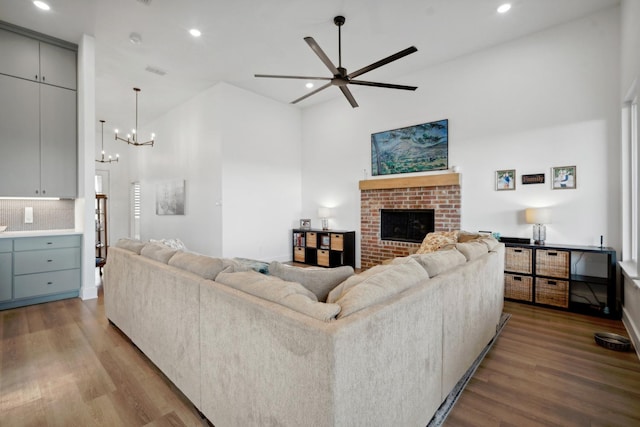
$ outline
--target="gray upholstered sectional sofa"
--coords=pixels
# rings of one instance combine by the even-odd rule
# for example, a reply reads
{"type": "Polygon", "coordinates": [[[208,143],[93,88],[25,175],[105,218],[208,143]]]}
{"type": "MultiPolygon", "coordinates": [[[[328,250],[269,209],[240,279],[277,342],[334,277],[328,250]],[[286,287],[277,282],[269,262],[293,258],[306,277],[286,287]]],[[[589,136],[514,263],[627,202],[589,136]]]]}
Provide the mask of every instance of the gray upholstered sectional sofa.
{"type": "Polygon", "coordinates": [[[304,270],[272,263],[269,276],[250,270],[231,260],[217,259],[133,241],[121,241],[109,251],[104,288],[106,315],[189,399],[215,426],[424,426],[496,332],[502,311],[504,245],[488,239],[458,244],[456,248],[425,255],[413,255],[353,276],[350,270],[327,271],[304,270]],[[318,301],[316,295],[327,296],[329,302],[318,301]]]}

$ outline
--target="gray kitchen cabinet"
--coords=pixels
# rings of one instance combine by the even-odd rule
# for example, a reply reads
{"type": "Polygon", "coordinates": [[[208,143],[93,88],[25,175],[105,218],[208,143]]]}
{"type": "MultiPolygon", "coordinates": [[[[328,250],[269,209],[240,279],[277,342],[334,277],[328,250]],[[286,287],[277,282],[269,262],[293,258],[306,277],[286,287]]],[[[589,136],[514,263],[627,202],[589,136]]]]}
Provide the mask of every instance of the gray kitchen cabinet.
{"type": "Polygon", "coordinates": [[[12,299],[12,249],[11,240],[0,240],[0,302],[7,301],[12,299]]]}
{"type": "Polygon", "coordinates": [[[20,78],[75,90],[77,87],[76,54],[74,50],[42,41],[0,28],[0,55],[3,59],[0,63],[0,73],[20,78]]]}
{"type": "Polygon", "coordinates": [[[64,198],[75,198],[77,194],[77,157],[76,92],[68,89],[45,85],[40,85],[40,130],[41,134],[40,157],[41,176],[40,181],[40,196],[52,196],[64,198]]]}
{"type": "Polygon", "coordinates": [[[18,238],[0,238],[0,310],[79,296],[79,291],[81,284],[81,235],[63,235],[61,236],[45,236],[18,238]],[[8,266],[4,264],[8,261],[8,266]]]}
{"type": "Polygon", "coordinates": [[[40,188],[40,140],[39,117],[40,112],[39,97],[40,84],[31,81],[0,75],[0,120],[0,169],[4,178],[0,180],[0,196],[35,196],[34,190],[40,188]]]}
{"type": "Polygon", "coordinates": [[[0,197],[48,197],[77,198],[77,108],[76,77],[76,51],[50,44],[40,40],[0,28],[0,116],[0,146],[2,150],[0,157],[0,170],[10,179],[0,180],[0,197]]]}

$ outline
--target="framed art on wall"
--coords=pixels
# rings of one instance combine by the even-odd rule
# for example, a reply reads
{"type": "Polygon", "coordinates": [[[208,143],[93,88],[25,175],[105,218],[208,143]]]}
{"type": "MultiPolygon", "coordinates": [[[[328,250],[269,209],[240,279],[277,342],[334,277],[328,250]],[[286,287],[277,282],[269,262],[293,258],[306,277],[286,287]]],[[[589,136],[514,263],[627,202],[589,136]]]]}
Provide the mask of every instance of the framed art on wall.
{"type": "Polygon", "coordinates": [[[371,172],[373,176],[427,171],[444,170],[448,169],[448,119],[375,133],[371,134],[371,159],[372,163],[371,172]]]}
{"type": "Polygon", "coordinates": [[[552,167],[551,177],[552,185],[552,189],[576,189],[576,166],[562,166],[560,167],[552,167]]]}
{"type": "Polygon", "coordinates": [[[495,178],[495,183],[496,191],[515,190],[516,186],[515,178],[516,174],[515,168],[510,170],[500,170],[496,171],[495,178]]]}
{"type": "Polygon", "coordinates": [[[156,184],[156,215],[185,215],[185,180],[175,180],[156,184]]]}

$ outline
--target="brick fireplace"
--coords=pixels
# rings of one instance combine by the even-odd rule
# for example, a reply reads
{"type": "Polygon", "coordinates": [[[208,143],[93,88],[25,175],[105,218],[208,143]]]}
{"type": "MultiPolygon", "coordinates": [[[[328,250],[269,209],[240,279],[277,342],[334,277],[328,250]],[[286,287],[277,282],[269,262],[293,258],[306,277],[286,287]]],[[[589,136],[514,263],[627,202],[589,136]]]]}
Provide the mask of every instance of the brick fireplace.
{"type": "Polygon", "coordinates": [[[448,231],[460,228],[460,221],[461,195],[459,174],[453,173],[435,175],[403,178],[394,178],[360,181],[361,199],[361,268],[366,269],[379,264],[386,259],[408,255],[410,249],[420,247],[419,243],[380,240],[380,209],[435,209],[435,231],[448,231]]]}

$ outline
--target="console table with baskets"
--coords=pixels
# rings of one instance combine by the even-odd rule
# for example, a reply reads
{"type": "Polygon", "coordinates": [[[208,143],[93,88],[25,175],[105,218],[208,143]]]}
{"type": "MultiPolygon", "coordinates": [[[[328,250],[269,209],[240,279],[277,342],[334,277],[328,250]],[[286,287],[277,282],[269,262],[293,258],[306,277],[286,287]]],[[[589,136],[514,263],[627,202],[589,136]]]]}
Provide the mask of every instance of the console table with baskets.
{"type": "Polygon", "coordinates": [[[560,245],[541,245],[506,243],[505,262],[505,298],[517,301],[543,305],[593,315],[612,318],[620,318],[621,313],[619,292],[616,277],[616,250],[608,247],[560,245]]]}

